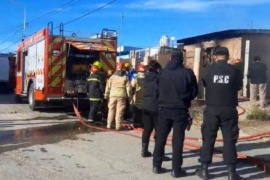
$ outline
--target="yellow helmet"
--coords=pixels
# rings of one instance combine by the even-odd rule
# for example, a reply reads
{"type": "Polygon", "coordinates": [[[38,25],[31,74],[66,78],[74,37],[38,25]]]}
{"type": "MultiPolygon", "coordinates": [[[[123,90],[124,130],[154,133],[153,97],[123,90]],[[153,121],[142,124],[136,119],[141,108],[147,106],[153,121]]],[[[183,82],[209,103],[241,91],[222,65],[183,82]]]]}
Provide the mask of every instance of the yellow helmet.
{"type": "Polygon", "coordinates": [[[100,70],[102,68],[102,64],[98,61],[96,61],[92,64],[98,67],[100,70]]]}
{"type": "Polygon", "coordinates": [[[129,63],[125,63],[124,66],[125,68],[129,68],[130,64],[129,63]]]}

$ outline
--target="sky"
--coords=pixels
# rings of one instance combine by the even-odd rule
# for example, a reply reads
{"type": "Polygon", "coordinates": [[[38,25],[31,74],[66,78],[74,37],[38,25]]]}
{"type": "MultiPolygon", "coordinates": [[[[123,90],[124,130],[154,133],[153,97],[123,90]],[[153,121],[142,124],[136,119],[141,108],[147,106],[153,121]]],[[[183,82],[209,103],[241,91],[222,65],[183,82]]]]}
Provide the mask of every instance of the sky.
{"type": "MultiPolygon", "coordinates": [[[[89,37],[100,32],[104,27],[118,31],[118,46],[132,46],[145,48],[159,45],[159,41],[162,35],[179,39],[190,37],[213,32],[231,29],[270,29],[270,15],[269,11],[270,7],[270,0],[113,0],[15,0],[0,0],[0,53],[15,52],[17,45],[21,42],[23,29],[23,21],[26,16],[26,24],[25,34],[27,38],[41,29],[47,26],[48,22],[54,22],[54,27],[58,27],[60,23],[64,23],[64,31],[65,35],[70,36],[74,31],[78,36],[85,37],[89,37]],[[24,17],[24,8],[27,15],[24,17]],[[108,6],[102,7],[111,2],[108,6]]],[[[54,34],[58,34],[60,29],[56,28],[54,34]]]]}

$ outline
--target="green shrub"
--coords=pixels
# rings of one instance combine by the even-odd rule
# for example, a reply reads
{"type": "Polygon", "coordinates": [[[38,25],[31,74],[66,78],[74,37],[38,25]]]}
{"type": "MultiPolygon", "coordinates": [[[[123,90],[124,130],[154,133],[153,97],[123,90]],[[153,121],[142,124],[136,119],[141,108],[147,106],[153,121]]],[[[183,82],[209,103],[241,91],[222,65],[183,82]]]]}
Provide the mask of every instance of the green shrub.
{"type": "Polygon", "coordinates": [[[255,106],[251,108],[249,113],[248,113],[246,118],[249,120],[253,120],[268,121],[270,120],[270,111],[268,110],[261,109],[258,107],[255,106]]]}

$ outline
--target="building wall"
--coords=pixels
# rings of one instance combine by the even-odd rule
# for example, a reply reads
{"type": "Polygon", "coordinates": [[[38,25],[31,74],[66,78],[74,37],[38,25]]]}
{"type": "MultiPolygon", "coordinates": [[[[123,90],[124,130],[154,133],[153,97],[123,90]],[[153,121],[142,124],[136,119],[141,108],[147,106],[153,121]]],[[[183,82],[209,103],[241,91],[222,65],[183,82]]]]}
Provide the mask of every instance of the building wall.
{"type": "Polygon", "coordinates": [[[219,45],[222,46],[227,47],[229,50],[230,56],[230,60],[239,59],[241,59],[242,42],[242,37],[237,38],[228,39],[220,41],[219,40],[219,45]]]}
{"type": "Polygon", "coordinates": [[[227,47],[229,50],[230,56],[230,60],[239,59],[243,58],[242,57],[242,38],[240,37],[238,38],[234,38],[222,40],[215,42],[210,42],[212,41],[206,42],[202,42],[201,44],[197,44],[184,46],[184,48],[186,51],[186,66],[192,68],[193,66],[194,59],[195,55],[195,48],[198,47],[202,47],[203,49],[205,48],[217,46],[217,45],[227,47]]]}
{"type": "Polygon", "coordinates": [[[194,64],[195,50],[196,46],[199,46],[197,45],[186,45],[188,46],[184,46],[184,48],[186,51],[185,55],[185,59],[184,62],[186,67],[193,69],[194,64]]]}
{"type": "MultiPolygon", "coordinates": [[[[226,47],[229,49],[230,57],[230,61],[232,61],[236,59],[241,59],[242,57],[242,37],[238,37],[240,38],[234,38],[217,41],[211,41],[203,42],[196,44],[184,46],[185,51],[186,49],[185,59],[185,63],[186,67],[193,69],[194,69],[194,65],[195,51],[196,48],[202,48],[200,55],[201,55],[200,69],[196,74],[195,72],[199,85],[199,93],[198,97],[200,98],[204,98],[204,89],[202,84],[200,80],[201,80],[202,67],[203,63],[202,61],[203,53],[204,49],[211,47],[222,46],[226,47]]],[[[239,67],[242,68],[242,66],[239,67]]]]}
{"type": "Polygon", "coordinates": [[[269,69],[267,74],[268,80],[268,82],[267,87],[268,85],[267,91],[267,95],[270,96],[270,72],[269,74],[270,66],[270,35],[253,35],[251,36],[244,36],[243,39],[243,44],[245,44],[246,40],[250,40],[250,47],[249,60],[250,64],[254,56],[260,56],[262,60],[262,62],[266,63],[268,69],[269,69]]]}

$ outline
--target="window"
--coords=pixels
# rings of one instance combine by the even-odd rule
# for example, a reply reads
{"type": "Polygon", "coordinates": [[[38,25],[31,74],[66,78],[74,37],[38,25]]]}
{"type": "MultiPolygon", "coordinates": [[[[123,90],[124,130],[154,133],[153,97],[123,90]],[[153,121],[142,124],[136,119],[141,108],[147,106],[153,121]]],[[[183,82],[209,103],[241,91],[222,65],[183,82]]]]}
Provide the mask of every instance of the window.
{"type": "Polygon", "coordinates": [[[107,60],[113,59],[112,58],[112,54],[110,53],[106,53],[106,55],[105,55],[107,60]]]}

